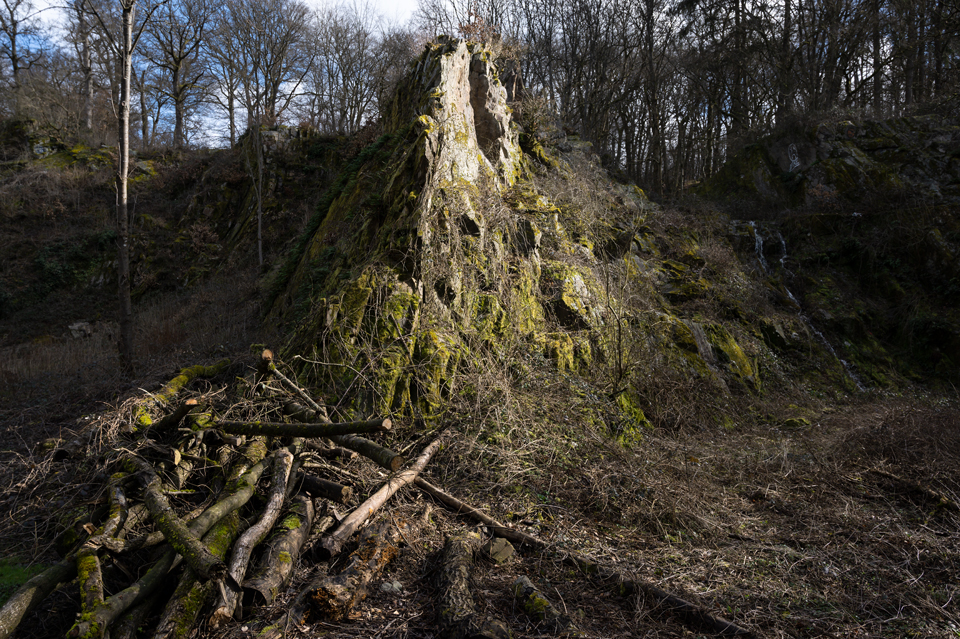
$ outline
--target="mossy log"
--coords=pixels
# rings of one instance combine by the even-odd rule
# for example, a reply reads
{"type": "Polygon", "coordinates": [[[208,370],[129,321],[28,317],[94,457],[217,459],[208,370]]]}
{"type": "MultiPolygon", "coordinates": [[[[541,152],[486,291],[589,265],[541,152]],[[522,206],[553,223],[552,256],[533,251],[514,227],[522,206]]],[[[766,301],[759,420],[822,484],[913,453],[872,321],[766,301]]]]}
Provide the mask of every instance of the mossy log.
{"type": "Polygon", "coordinates": [[[224,359],[216,364],[208,366],[200,365],[184,368],[155,394],[153,394],[153,402],[138,406],[134,411],[134,425],[142,429],[149,428],[154,424],[148,410],[152,405],[160,404],[164,405],[169,404],[180,391],[195,378],[202,378],[213,377],[220,373],[230,364],[230,360],[224,359]]]}
{"type": "Polygon", "coordinates": [[[536,622],[537,627],[552,634],[573,637],[579,637],[584,636],[574,626],[570,618],[562,614],[547,597],[543,595],[526,576],[521,576],[514,583],[512,587],[513,593],[517,599],[522,610],[536,622]]]}
{"type": "MultiPolygon", "coordinates": [[[[335,435],[328,438],[336,444],[354,451],[369,458],[388,470],[395,473],[406,461],[401,455],[370,440],[356,435],[335,435]]],[[[330,423],[326,416],[313,409],[307,409],[294,402],[286,402],[283,406],[284,413],[290,417],[302,422],[315,422],[330,423]]]]}
{"type": "Polygon", "coordinates": [[[185,560],[198,575],[205,580],[222,578],[226,573],[226,566],[222,559],[216,557],[196,535],[192,534],[189,528],[176,513],[162,492],[160,479],[149,464],[135,458],[133,462],[145,478],[143,493],[144,502],[151,513],[151,518],[166,540],[185,560]]]}
{"type": "Polygon", "coordinates": [[[480,536],[474,532],[462,532],[446,537],[437,580],[438,593],[438,621],[444,636],[453,639],[508,639],[513,636],[509,629],[502,621],[484,616],[477,613],[475,602],[470,590],[470,571],[475,550],[480,542],[480,536]]]}
{"type": "Polygon", "coordinates": [[[77,572],[79,576],[81,595],[81,614],[92,611],[104,602],[104,589],[102,572],[99,556],[100,540],[114,537],[124,524],[128,509],[126,499],[120,484],[127,475],[121,473],[111,478],[110,495],[110,508],[108,517],[96,535],[85,541],[77,553],[77,572]]]}
{"type": "Polygon", "coordinates": [[[254,421],[249,422],[229,421],[221,421],[215,422],[214,426],[227,433],[237,435],[301,437],[307,438],[328,437],[358,433],[389,432],[393,426],[389,418],[342,423],[289,423],[254,421]]]}
{"type": "Polygon", "coordinates": [[[131,608],[118,619],[113,625],[110,630],[110,639],[138,639],[141,635],[141,631],[145,620],[159,604],[160,596],[156,593],[131,608]]]}
{"type": "MultiPolygon", "coordinates": [[[[309,537],[314,524],[315,510],[312,499],[305,495],[297,495],[291,501],[290,511],[280,522],[278,526],[280,532],[269,543],[255,571],[243,584],[245,600],[258,605],[267,605],[273,603],[282,587],[291,577],[304,545],[309,537]]],[[[318,523],[317,530],[330,527],[333,522],[332,517],[318,523]]]]}
{"type": "Polygon", "coordinates": [[[445,441],[445,433],[439,436],[422,451],[411,467],[400,472],[392,477],[375,493],[346,518],[342,522],[335,532],[322,541],[322,547],[325,554],[330,557],[339,554],[343,544],[391,497],[403,487],[413,482],[417,476],[429,462],[432,457],[445,441]]]}
{"type": "Polygon", "coordinates": [[[26,614],[32,610],[61,584],[73,580],[77,574],[77,562],[75,554],[69,554],[63,560],[30,579],[19,588],[7,601],[0,610],[0,639],[6,639],[12,634],[26,614]]]}
{"type": "MultiPolygon", "coordinates": [[[[188,568],[184,573],[174,593],[163,612],[152,639],[179,639],[192,636],[197,619],[202,609],[218,592],[217,583],[211,580],[200,581],[193,569],[188,568]]],[[[204,537],[202,541],[214,555],[223,560],[237,536],[240,528],[240,518],[237,511],[233,511],[214,526],[204,537]]]]}
{"type": "Polygon", "coordinates": [[[398,544],[403,537],[408,537],[411,530],[409,522],[401,522],[398,528],[390,518],[386,518],[379,523],[366,528],[360,538],[358,548],[350,555],[344,568],[339,574],[318,579],[307,587],[307,598],[311,611],[321,619],[337,621],[355,616],[353,610],[367,595],[367,587],[372,579],[379,575],[388,563],[399,554],[398,544]]]}
{"type": "MultiPolygon", "coordinates": [[[[229,572],[235,583],[241,583],[244,578],[253,550],[267,535],[273,527],[282,509],[294,457],[288,449],[279,449],[274,455],[274,467],[269,498],[258,522],[246,530],[237,541],[233,548],[228,568],[229,572]]],[[[210,619],[211,628],[216,629],[232,618],[237,605],[240,593],[236,589],[228,588],[221,593],[210,619]]]]}
{"type": "MultiPolygon", "coordinates": [[[[163,555],[140,579],[127,588],[106,599],[92,611],[81,615],[67,635],[72,638],[97,639],[125,612],[151,595],[162,583],[175,564],[177,553],[171,549],[163,555]]],[[[246,448],[245,453],[231,471],[232,480],[227,488],[227,495],[189,523],[188,532],[195,537],[202,537],[222,519],[248,502],[264,469],[262,458],[265,450],[261,443],[253,442],[246,448]],[[261,460],[249,465],[258,455],[261,460]]]]}
{"type": "Polygon", "coordinates": [[[327,479],[317,477],[306,472],[302,472],[297,474],[295,481],[298,488],[308,493],[315,498],[324,498],[337,503],[344,504],[348,503],[352,498],[353,492],[352,488],[327,479]]]}

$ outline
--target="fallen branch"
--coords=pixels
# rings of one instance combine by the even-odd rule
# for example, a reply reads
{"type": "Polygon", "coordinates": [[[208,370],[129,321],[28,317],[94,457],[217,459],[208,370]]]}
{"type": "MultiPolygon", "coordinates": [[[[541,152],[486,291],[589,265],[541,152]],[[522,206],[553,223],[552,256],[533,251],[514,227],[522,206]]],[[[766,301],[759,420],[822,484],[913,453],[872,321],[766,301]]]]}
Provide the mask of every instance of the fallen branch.
{"type": "Polygon", "coordinates": [[[495,535],[519,544],[524,544],[536,548],[546,548],[546,543],[526,533],[503,525],[479,510],[454,497],[421,477],[417,477],[415,481],[416,485],[455,512],[468,515],[475,520],[488,526],[495,535]]]}
{"type": "Polygon", "coordinates": [[[346,540],[350,538],[358,528],[372,516],[381,506],[401,488],[412,483],[446,439],[445,435],[441,434],[421,452],[420,456],[415,460],[411,467],[398,473],[391,478],[375,493],[362,504],[341,523],[337,530],[322,542],[322,548],[328,556],[334,556],[338,554],[346,540]]]}
{"type": "MultiPolygon", "coordinates": [[[[588,575],[603,580],[613,580],[620,595],[641,595],[653,601],[655,605],[675,615],[688,625],[708,629],[722,636],[752,636],[751,632],[723,619],[711,615],[698,606],[650,584],[631,579],[618,571],[607,568],[577,553],[563,551],[558,552],[566,562],[577,567],[588,575]]],[[[456,512],[461,512],[490,527],[496,535],[543,550],[549,549],[549,544],[531,535],[504,526],[489,516],[457,499],[422,479],[416,484],[456,512]]]]}
{"type": "Polygon", "coordinates": [[[376,419],[357,422],[337,423],[320,423],[316,424],[268,422],[256,421],[249,422],[229,421],[215,421],[214,426],[227,433],[238,435],[252,435],[302,437],[308,438],[323,437],[329,437],[359,433],[389,432],[393,426],[390,419],[376,419]]]}
{"type": "Polygon", "coordinates": [[[278,378],[285,385],[303,399],[322,421],[329,421],[326,409],[313,400],[311,396],[302,388],[279,371],[272,359],[272,353],[271,358],[266,365],[267,370],[278,378]]]}
{"type": "MultiPolygon", "coordinates": [[[[247,530],[237,541],[234,547],[229,566],[229,573],[236,583],[242,583],[252,553],[257,544],[261,543],[273,527],[281,511],[294,457],[287,449],[280,449],[275,454],[275,467],[269,499],[258,522],[247,530]]],[[[236,590],[228,588],[220,595],[210,619],[210,625],[214,630],[231,619],[238,602],[239,594],[236,590]]]]}
{"type": "Polygon", "coordinates": [[[923,495],[936,503],[936,508],[942,508],[953,511],[960,511],[960,507],[957,503],[941,493],[912,480],[908,479],[878,468],[874,468],[867,471],[878,475],[902,484],[923,495]]]}

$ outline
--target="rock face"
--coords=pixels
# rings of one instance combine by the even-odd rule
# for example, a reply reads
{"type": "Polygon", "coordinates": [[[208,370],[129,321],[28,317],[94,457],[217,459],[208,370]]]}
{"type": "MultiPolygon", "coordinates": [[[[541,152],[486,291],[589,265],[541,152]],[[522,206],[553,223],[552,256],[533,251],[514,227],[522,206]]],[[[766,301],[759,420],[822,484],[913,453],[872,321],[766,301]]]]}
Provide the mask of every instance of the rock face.
{"type": "Polygon", "coordinates": [[[426,411],[439,407],[468,338],[488,342],[501,338],[508,324],[504,305],[511,287],[506,261],[516,243],[507,216],[492,221],[490,204],[515,185],[524,165],[516,128],[511,122],[505,94],[486,50],[457,40],[443,40],[429,46],[400,88],[386,120],[385,135],[365,150],[316,213],[315,224],[279,281],[284,289],[273,309],[275,319],[297,326],[288,351],[314,353],[334,366],[326,372],[350,386],[339,366],[349,362],[375,379],[375,396],[364,401],[385,410],[416,404],[426,411]]]}
{"type": "Polygon", "coordinates": [[[960,128],[956,121],[932,116],[919,116],[877,121],[827,123],[793,133],[769,138],[745,148],[720,171],[701,186],[701,192],[709,196],[747,197],[779,205],[836,206],[844,202],[877,201],[897,201],[955,205],[960,203],[960,128]]]}

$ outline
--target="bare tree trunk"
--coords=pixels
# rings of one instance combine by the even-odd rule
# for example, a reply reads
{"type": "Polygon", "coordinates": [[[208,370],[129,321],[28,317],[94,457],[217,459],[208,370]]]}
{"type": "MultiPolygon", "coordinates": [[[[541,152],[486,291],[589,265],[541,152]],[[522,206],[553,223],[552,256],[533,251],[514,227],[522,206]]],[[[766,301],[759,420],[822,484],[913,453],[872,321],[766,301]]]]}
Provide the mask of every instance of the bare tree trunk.
{"type": "Polygon", "coordinates": [[[178,67],[173,70],[172,77],[172,94],[174,97],[175,119],[174,134],[174,148],[180,151],[184,146],[184,107],[183,103],[184,99],[180,85],[180,68],[178,67]]]}
{"type": "Polygon", "coordinates": [[[92,132],[93,124],[94,80],[91,48],[90,43],[90,34],[86,22],[86,2],[82,2],[78,10],[78,16],[79,28],[82,39],[79,54],[81,70],[83,74],[84,118],[84,129],[92,132]]]}
{"type": "Polygon", "coordinates": [[[882,106],[882,86],[881,35],[880,28],[882,0],[874,0],[873,11],[873,60],[873,105],[874,117],[879,117],[882,106]]]}
{"type": "Polygon", "coordinates": [[[781,58],[779,72],[779,89],[776,118],[777,124],[782,124],[786,116],[792,109],[792,67],[791,44],[792,13],[791,0],[784,0],[783,30],[781,44],[781,58]]]}
{"type": "Polygon", "coordinates": [[[120,312],[119,322],[120,330],[120,341],[119,346],[122,366],[129,371],[133,368],[134,351],[133,336],[133,320],[131,294],[129,242],[128,193],[130,92],[132,64],[134,15],[136,0],[122,0],[121,71],[119,126],[119,150],[117,182],[118,265],[118,281],[120,312]]]}
{"type": "MultiPolygon", "coordinates": [[[[140,84],[139,98],[140,104],[141,134],[141,150],[144,151],[148,148],[150,141],[149,115],[147,110],[146,97],[146,89],[144,85],[146,78],[142,77],[140,84]]],[[[141,75],[146,76],[145,72],[141,75]]]]}

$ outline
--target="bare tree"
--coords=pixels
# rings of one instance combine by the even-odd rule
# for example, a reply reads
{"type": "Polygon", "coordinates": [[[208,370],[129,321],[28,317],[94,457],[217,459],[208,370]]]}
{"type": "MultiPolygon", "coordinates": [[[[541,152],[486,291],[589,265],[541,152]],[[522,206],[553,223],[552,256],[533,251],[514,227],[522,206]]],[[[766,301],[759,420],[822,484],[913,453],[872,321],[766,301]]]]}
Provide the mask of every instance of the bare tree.
{"type": "Polygon", "coordinates": [[[9,83],[13,92],[14,100],[13,111],[18,112],[17,98],[21,87],[23,73],[42,58],[41,27],[37,17],[40,12],[30,0],[2,0],[0,11],[0,52],[10,74],[9,83]]]}
{"type": "Polygon", "coordinates": [[[156,13],[146,28],[145,51],[148,58],[158,67],[166,72],[166,79],[159,84],[159,89],[168,96],[174,108],[173,146],[178,149],[183,148],[185,140],[185,119],[189,101],[198,102],[206,91],[204,83],[206,71],[199,60],[201,46],[212,12],[207,0],[168,0],[156,13]]]}
{"type": "Polygon", "coordinates": [[[302,114],[321,131],[342,134],[348,134],[358,131],[364,121],[373,117],[378,95],[378,60],[383,56],[378,35],[380,16],[374,14],[368,5],[348,5],[340,4],[320,10],[316,15],[315,27],[309,41],[314,63],[304,83],[302,114]]]}
{"type": "Polygon", "coordinates": [[[310,21],[310,10],[300,0],[228,0],[217,16],[217,24],[211,38],[210,49],[216,51],[222,71],[228,70],[239,87],[238,98],[247,111],[247,125],[276,121],[290,105],[311,66],[312,58],[306,45],[310,21]]]}
{"type": "Polygon", "coordinates": [[[133,371],[134,361],[133,319],[131,292],[129,238],[128,184],[130,151],[130,109],[133,56],[144,27],[150,16],[161,5],[155,4],[148,7],[144,21],[138,29],[135,24],[137,0],[119,0],[120,16],[119,34],[115,34],[108,28],[103,15],[95,9],[92,10],[111,45],[119,64],[118,127],[118,164],[116,181],[117,189],[118,271],[119,322],[120,332],[119,348],[122,366],[128,371],[133,371]]]}

